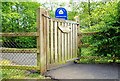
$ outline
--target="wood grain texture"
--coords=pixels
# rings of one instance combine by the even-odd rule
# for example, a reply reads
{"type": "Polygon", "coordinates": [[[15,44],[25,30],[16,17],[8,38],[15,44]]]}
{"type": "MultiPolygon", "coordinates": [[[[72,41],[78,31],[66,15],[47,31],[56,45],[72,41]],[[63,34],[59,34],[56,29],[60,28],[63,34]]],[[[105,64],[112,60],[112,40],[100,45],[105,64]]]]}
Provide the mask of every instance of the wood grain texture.
{"type": "Polygon", "coordinates": [[[22,36],[20,37],[26,36],[28,37],[31,36],[35,37],[33,36],[38,36],[37,32],[17,32],[15,33],[0,33],[0,36],[5,37],[13,37],[22,36]]]}

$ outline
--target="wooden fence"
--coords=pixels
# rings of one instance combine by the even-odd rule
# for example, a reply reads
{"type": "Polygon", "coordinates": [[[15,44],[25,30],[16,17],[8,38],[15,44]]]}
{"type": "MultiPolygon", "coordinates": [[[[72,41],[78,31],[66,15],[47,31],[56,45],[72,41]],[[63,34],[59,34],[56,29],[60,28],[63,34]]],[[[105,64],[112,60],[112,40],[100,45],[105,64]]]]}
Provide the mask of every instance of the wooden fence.
{"type": "Polygon", "coordinates": [[[20,37],[18,36],[25,37],[36,37],[37,39],[37,48],[33,50],[29,49],[18,49],[0,48],[0,52],[3,53],[36,53],[37,55],[37,66],[29,66],[13,65],[15,66],[2,65],[2,68],[8,68],[25,69],[40,70],[41,74],[42,74],[47,71],[47,70],[52,68],[57,65],[62,64],[70,60],[74,60],[78,58],[77,51],[78,45],[77,47],[78,40],[77,36],[79,25],[77,22],[66,20],[58,19],[54,18],[50,18],[49,15],[48,11],[44,10],[46,9],[39,8],[37,14],[37,32],[27,32],[29,33],[24,32],[20,33],[21,32],[13,33],[0,33],[0,36],[5,37],[20,37]]]}

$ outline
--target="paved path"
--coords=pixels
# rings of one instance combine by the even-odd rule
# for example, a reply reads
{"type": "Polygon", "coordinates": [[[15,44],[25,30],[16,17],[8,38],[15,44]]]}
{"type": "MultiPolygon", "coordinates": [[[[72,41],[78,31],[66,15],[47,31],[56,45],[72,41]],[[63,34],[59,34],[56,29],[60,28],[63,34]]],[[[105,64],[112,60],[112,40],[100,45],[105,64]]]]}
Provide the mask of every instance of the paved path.
{"type": "Polygon", "coordinates": [[[66,65],[66,66],[51,70],[46,73],[47,76],[50,76],[55,79],[118,79],[118,75],[119,71],[118,73],[120,66],[119,68],[117,64],[77,64],[71,63],[73,64],[66,65]]]}

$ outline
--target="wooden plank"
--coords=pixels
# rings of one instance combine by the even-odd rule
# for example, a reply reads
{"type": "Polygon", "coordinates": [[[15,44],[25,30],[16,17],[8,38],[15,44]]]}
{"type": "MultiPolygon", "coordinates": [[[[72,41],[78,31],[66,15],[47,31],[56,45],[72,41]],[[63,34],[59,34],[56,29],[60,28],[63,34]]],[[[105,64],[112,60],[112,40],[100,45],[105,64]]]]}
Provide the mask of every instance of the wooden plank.
{"type": "Polygon", "coordinates": [[[37,65],[40,69],[40,62],[41,64],[40,59],[40,9],[38,9],[37,12],[37,36],[38,34],[37,41],[37,65]]]}
{"type": "Polygon", "coordinates": [[[75,30],[75,35],[76,41],[75,46],[76,48],[75,52],[76,50],[76,57],[78,57],[78,44],[77,46],[78,42],[77,40],[78,40],[77,32],[78,30],[78,25],[76,25],[75,30]]]}
{"type": "MultiPolygon", "coordinates": [[[[65,48],[65,62],[67,59],[67,35],[68,34],[64,33],[65,37],[65,45],[64,43],[65,47],[64,50],[65,48]]],[[[65,27],[67,27],[67,23],[65,23],[65,27]]]]}
{"type": "Polygon", "coordinates": [[[11,48],[0,48],[0,53],[12,53],[16,54],[19,53],[17,54],[22,53],[28,53],[26,54],[31,53],[37,53],[37,49],[33,48],[35,49],[23,49],[11,48]]]}
{"type": "MultiPolygon", "coordinates": [[[[62,60],[61,56],[62,58],[61,51],[61,32],[58,27],[58,40],[57,38],[58,42],[58,59],[59,61],[57,62],[61,62],[62,60]]],[[[60,26],[60,24],[62,23],[58,22],[58,26],[60,26]]]]}
{"type": "MultiPolygon", "coordinates": [[[[61,38],[62,36],[62,62],[65,61],[65,53],[64,50],[65,52],[64,44],[65,46],[64,41],[65,43],[64,38],[64,34],[63,32],[61,38]]],[[[64,26],[64,23],[62,21],[62,26],[64,26]]]]}
{"type": "MultiPolygon", "coordinates": [[[[49,36],[50,30],[49,32],[50,27],[49,29],[50,23],[50,21],[47,17],[47,70],[49,68],[50,60],[50,48],[49,47],[50,43],[49,45],[50,40],[49,36]]],[[[47,16],[49,16],[49,13],[47,11],[47,16]]]]}
{"type": "Polygon", "coordinates": [[[37,33],[38,32],[22,32],[10,33],[1,33],[0,31],[0,36],[5,37],[9,37],[22,36],[38,36],[37,33]]]}
{"type": "Polygon", "coordinates": [[[72,40],[73,48],[72,46],[73,53],[73,57],[71,58],[75,58],[75,36],[74,38],[75,31],[75,27],[73,23],[72,26],[72,38],[73,42],[72,40]]]}
{"type": "Polygon", "coordinates": [[[51,41],[50,44],[51,42],[50,47],[50,51],[51,63],[55,62],[54,61],[54,57],[53,50],[53,20],[51,18],[51,22],[50,31],[50,35],[51,39],[49,40],[51,41]]]}
{"type": "MultiPolygon", "coordinates": [[[[68,52],[69,54],[68,47],[69,49],[68,44],[69,44],[68,41],[69,43],[68,39],[69,33],[67,33],[66,36],[66,50],[67,56],[67,60],[69,59],[68,55],[69,56],[68,52]]],[[[67,27],[68,25],[70,30],[71,30],[69,25],[70,24],[66,23],[67,27]]]]}
{"type": "Polygon", "coordinates": [[[71,23],[71,58],[73,58],[73,28],[71,23]]]}
{"type": "MultiPolygon", "coordinates": [[[[68,59],[70,59],[70,33],[68,33],[68,41],[67,39],[68,45],[68,59]]],[[[67,24],[70,26],[70,23],[67,24]]],[[[70,29],[71,29],[71,28],[70,27],[70,29]]]]}
{"type": "Polygon", "coordinates": [[[58,50],[57,41],[57,22],[53,23],[55,24],[54,28],[55,27],[54,35],[55,33],[55,40],[54,38],[55,42],[55,49],[54,47],[55,51],[55,63],[59,62],[58,61],[58,57],[57,59],[58,55],[57,48],[58,50]]]}
{"type": "Polygon", "coordinates": [[[12,66],[8,65],[10,66],[6,65],[3,65],[2,64],[1,69],[14,69],[27,70],[39,70],[41,69],[37,66],[24,66],[16,65],[12,66]]]}
{"type": "MultiPolygon", "coordinates": [[[[72,30],[69,34],[69,59],[71,59],[71,34],[72,30]]],[[[70,28],[71,30],[71,23],[69,23],[70,28]]]]}

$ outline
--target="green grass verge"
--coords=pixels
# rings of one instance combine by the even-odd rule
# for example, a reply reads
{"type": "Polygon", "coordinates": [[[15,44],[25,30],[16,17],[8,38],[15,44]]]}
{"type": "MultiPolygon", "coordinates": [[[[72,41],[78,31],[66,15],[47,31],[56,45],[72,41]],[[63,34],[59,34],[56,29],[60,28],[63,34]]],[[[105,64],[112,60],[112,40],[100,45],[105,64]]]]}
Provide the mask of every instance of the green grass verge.
{"type": "MultiPolygon", "coordinates": [[[[0,79],[45,79],[47,78],[41,75],[39,74],[41,73],[27,71],[27,70],[13,69],[6,69],[2,68],[2,70],[0,67],[0,79]]],[[[13,63],[11,61],[7,60],[3,59],[5,60],[1,60],[0,63],[2,65],[12,65],[13,63]]]]}
{"type": "Polygon", "coordinates": [[[45,77],[40,75],[39,73],[32,73],[28,71],[24,70],[14,69],[1,69],[1,73],[0,74],[2,79],[45,79],[45,77]]]}

